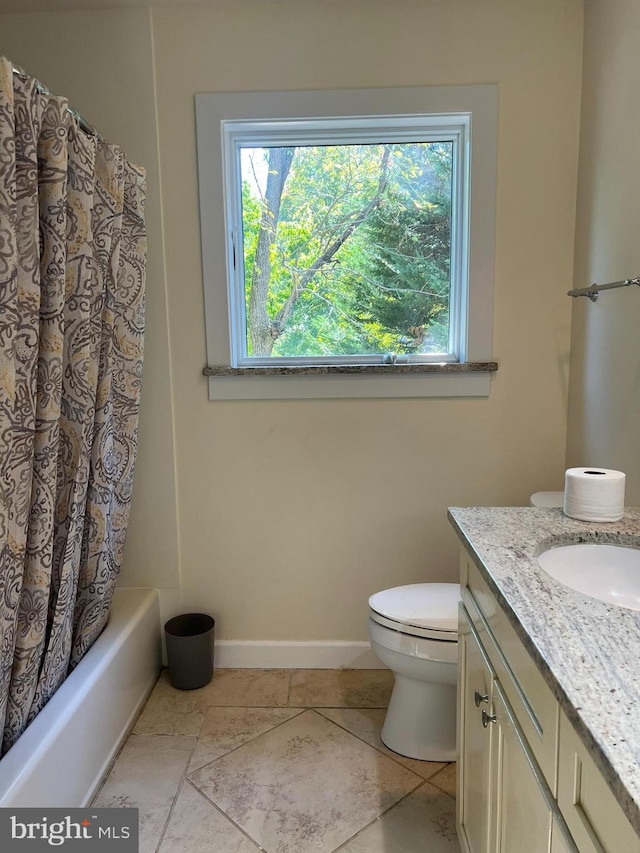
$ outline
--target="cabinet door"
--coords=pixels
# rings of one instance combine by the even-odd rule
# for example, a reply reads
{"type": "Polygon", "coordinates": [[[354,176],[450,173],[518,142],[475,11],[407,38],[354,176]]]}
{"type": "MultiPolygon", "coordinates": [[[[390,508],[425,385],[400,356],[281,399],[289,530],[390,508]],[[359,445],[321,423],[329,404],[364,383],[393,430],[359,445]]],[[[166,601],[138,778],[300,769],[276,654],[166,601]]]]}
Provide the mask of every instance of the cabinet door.
{"type": "Polygon", "coordinates": [[[495,843],[491,849],[496,853],[550,853],[553,812],[550,796],[545,789],[545,785],[525,745],[524,739],[498,683],[494,680],[491,726],[494,736],[493,759],[495,763],[492,772],[495,782],[496,813],[495,818],[495,843]]]}
{"type": "Polygon", "coordinates": [[[489,825],[491,777],[491,727],[483,727],[482,711],[488,712],[490,707],[492,684],[492,675],[483,652],[470,626],[465,610],[461,605],[459,627],[459,689],[458,740],[459,746],[457,807],[458,815],[458,831],[461,842],[467,853],[494,853],[490,847],[489,825]]]}
{"type": "Polygon", "coordinates": [[[585,746],[578,736],[566,715],[562,713],[560,719],[558,802],[568,828],[582,853],[640,853],[640,839],[626,817],[585,746]]]}
{"type": "Polygon", "coordinates": [[[560,822],[556,816],[553,820],[552,835],[551,853],[578,853],[577,848],[570,838],[567,831],[560,827],[560,822]]]}

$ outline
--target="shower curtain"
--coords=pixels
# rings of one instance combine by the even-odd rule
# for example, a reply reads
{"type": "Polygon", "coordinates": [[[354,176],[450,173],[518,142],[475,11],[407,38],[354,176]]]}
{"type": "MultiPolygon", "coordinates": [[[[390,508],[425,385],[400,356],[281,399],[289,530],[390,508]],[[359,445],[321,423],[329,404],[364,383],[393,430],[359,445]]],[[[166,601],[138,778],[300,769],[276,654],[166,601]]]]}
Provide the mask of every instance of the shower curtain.
{"type": "Polygon", "coordinates": [[[127,162],[121,150],[79,130],[63,98],[41,93],[36,80],[13,73],[11,62],[0,57],[0,631],[0,720],[4,727],[2,753],[7,751],[89,648],[105,626],[123,554],[135,464],[142,358],[146,240],[144,221],[145,171],[127,162]]]}

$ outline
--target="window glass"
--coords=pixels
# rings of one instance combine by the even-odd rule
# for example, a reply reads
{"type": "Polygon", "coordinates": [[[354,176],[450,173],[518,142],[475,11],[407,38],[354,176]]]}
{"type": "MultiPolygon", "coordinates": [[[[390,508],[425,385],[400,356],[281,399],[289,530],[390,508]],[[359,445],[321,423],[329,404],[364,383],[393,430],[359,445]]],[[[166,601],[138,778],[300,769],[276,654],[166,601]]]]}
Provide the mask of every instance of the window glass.
{"type": "Polygon", "coordinates": [[[451,270],[454,140],[256,147],[239,145],[237,162],[241,180],[242,256],[244,271],[244,353],[251,358],[323,358],[382,355],[392,352],[398,355],[447,358],[454,355],[450,323],[451,270]]]}

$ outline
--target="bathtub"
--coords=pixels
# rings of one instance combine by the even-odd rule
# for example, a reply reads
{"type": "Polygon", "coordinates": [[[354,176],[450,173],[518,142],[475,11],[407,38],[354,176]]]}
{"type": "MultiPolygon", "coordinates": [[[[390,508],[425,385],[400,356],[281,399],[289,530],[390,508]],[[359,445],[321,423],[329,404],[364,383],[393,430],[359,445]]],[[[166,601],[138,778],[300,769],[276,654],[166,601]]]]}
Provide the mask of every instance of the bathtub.
{"type": "Polygon", "coordinates": [[[0,807],[78,807],[88,805],[157,679],[161,666],[159,605],[156,590],[141,588],[120,588],[115,591],[112,610],[108,625],[89,651],[52,698],[0,762],[0,807]]]}

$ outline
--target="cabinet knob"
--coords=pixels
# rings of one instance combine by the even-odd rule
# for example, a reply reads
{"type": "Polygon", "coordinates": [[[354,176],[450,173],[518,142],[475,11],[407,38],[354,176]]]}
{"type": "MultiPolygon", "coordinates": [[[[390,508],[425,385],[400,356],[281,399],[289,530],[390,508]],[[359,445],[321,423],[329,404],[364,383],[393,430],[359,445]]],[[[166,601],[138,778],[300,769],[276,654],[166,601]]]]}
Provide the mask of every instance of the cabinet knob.
{"type": "Polygon", "coordinates": [[[488,702],[489,698],[487,694],[482,694],[477,690],[475,690],[474,695],[474,699],[476,707],[479,707],[481,703],[488,702]]]}
{"type": "Polygon", "coordinates": [[[482,724],[484,728],[487,728],[490,723],[496,723],[497,719],[495,714],[491,715],[487,714],[486,710],[482,709],[482,724]]]}

